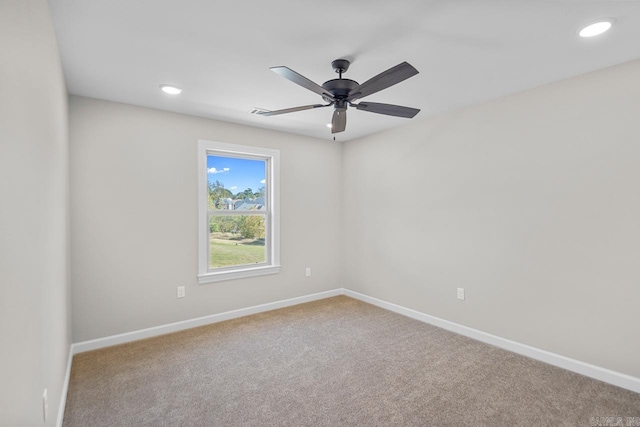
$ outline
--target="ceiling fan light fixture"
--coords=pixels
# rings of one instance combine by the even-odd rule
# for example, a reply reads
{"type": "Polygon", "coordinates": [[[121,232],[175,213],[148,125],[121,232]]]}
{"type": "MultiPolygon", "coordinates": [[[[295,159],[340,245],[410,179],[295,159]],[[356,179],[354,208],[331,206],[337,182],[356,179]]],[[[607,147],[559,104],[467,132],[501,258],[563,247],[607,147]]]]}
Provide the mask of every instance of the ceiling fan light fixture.
{"type": "Polygon", "coordinates": [[[164,84],[159,86],[162,91],[168,94],[172,95],[176,95],[180,94],[183,90],[180,88],[176,86],[164,84]]]}
{"type": "Polygon", "coordinates": [[[584,27],[579,32],[580,37],[587,38],[596,36],[602,34],[610,29],[613,25],[615,21],[614,19],[607,19],[603,20],[600,20],[584,27]]]}

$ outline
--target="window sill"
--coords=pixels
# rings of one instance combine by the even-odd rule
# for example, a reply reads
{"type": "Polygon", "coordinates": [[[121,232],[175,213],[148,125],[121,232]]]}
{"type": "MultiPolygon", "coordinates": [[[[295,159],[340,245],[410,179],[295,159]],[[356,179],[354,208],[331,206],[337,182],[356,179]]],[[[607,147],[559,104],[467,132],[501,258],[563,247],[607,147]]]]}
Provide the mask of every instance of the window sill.
{"type": "Polygon", "coordinates": [[[280,265],[270,265],[272,266],[267,266],[226,271],[207,273],[198,275],[198,280],[199,284],[203,284],[216,282],[237,279],[279,273],[280,269],[280,265]]]}

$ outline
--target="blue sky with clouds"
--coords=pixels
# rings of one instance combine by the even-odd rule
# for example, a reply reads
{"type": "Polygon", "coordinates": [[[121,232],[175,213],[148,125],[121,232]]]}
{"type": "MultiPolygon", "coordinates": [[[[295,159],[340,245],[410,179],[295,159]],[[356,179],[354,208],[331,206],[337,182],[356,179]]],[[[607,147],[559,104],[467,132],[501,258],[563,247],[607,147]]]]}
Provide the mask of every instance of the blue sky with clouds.
{"type": "Polygon", "coordinates": [[[207,172],[208,180],[211,184],[217,180],[223,184],[225,188],[230,190],[234,194],[241,192],[248,188],[255,192],[265,185],[266,171],[265,172],[266,162],[261,160],[244,159],[209,155],[207,158],[207,172]]]}

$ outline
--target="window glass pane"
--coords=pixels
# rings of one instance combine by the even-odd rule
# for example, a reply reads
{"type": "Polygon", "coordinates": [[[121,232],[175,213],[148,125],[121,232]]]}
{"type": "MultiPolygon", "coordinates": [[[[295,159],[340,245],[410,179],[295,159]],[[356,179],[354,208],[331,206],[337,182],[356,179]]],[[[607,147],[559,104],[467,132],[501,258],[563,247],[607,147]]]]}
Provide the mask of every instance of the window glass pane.
{"type": "Polygon", "coordinates": [[[279,273],[280,267],[278,180],[279,176],[279,151],[274,149],[198,140],[198,186],[199,224],[198,279],[200,284],[261,275],[279,273]]]}
{"type": "Polygon", "coordinates": [[[209,190],[209,210],[266,210],[266,161],[264,160],[207,155],[207,178],[209,190]]]}
{"type": "Polygon", "coordinates": [[[211,214],[209,222],[210,244],[209,269],[224,267],[265,263],[266,259],[265,240],[266,234],[265,215],[261,214],[247,215],[227,215],[211,214]]]}

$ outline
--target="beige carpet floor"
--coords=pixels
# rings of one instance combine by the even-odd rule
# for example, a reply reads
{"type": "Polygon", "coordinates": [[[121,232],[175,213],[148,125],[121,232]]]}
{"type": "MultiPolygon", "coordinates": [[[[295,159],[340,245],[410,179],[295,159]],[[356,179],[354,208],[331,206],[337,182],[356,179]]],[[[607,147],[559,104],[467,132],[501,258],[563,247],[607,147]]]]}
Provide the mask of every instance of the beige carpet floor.
{"type": "Polygon", "coordinates": [[[590,426],[595,416],[640,417],[640,395],[490,346],[344,296],[332,298],[76,355],[73,360],[64,426],[303,426],[590,426]]]}

